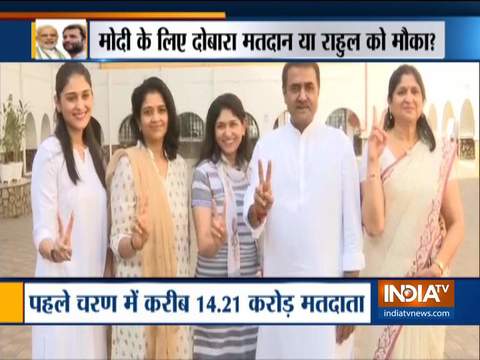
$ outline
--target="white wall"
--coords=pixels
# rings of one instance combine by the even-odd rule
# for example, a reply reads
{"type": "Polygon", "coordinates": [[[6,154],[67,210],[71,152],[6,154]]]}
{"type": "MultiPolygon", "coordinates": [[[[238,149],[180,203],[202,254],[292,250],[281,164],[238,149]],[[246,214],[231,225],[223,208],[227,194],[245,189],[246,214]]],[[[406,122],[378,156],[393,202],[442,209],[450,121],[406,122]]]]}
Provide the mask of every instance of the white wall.
{"type": "MultiPolygon", "coordinates": [[[[158,76],[164,80],[172,91],[179,113],[193,111],[205,119],[208,108],[215,97],[226,92],[232,92],[238,95],[244,104],[245,109],[253,115],[257,121],[261,134],[271,130],[276,117],[286,108],[281,89],[281,79],[282,63],[241,63],[217,64],[182,67],[161,66],[154,68],[101,69],[99,63],[86,64],[91,72],[95,99],[94,116],[101,122],[107,143],[117,144],[120,123],[131,111],[130,97],[133,89],[149,76],[158,76]]],[[[320,63],[321,78],[319,108],[320,115],[324,119],[337,108],[345,107],[355,112],[360,120],[362,128],[368,124],[362,135],[366,138],[373,119],[373,107],[375,105],[378,119],[387,105],[388,79],[398,63],[320,63]]],[[[423,77],[426,88],[427,101],[424,110],[427,115],[431,104],[436,104],[438,131],[442,126],[443,113],[446,102],[450,100],[455,118],[460,119],[462,106],[466,99],[470,99],[473,109],[475,128],[475,140],[479,135],[479,63],[415,63],[423,77]]],[[[40,142],[41,120],[44,114],[48,114],[53,131],[53,102],[55,75],[60,64],[36,63],[0,63],[0,99],[3,103],[11,92],[16,100],[20,98],[28,103],[35,120],[37,142],[40,142]]]]}
{"type": "Polygon", "coordinates": [[[320,86],[319,111],[322,118],[326,119],[331,113],[339,108],[347,108],[353,111],[358,116],[362,128],[365,123],[365,87],[364,83],[365,75],[365,64],[361,63],[351,63],[347,64],[331,63],[320,64],[320,86]]]}
{"type": "MultiPolygon", "coordinates": [[[[437,115],[437,133],[441,133],[443,119],[445,106],[449,100],[452,105],[454,118],[459,120],[461,117],[461,111],[463,104],[466,99],[470,99],[472,104],[475,121],[475,139],[478,140],[479,129],[478,125],[479,107],[478,101],[479,97],[479,63],[415,63],[414,66],[420,71],[426,90],[426,101],[424,105],[425,114],[428,116],[429,109],[431,104],[435,104],[437,115]]],[[[401,63],[372,63],[368,65],[368,96],[377,107],[377,118],[379,118],[382,112],[387,106],[388,82],[391,74],[401,63]]],[[[373,115],[370,107],[369,112],[369,118],[373,115]]]]}
{"type": "MultiPolygon", "coordinates": [[[[0,64],[1,81],[0,82],[0,99],[2,103],[6,101],[11,93],[15,104],[20,99],[28,105],[29,112],[33,115],[36,129],[41,129],[41,120],[44,114],[47,114],[51,120],[54,109],[53,100],[53,82],[51,76],[53,70],[51,64],[42,64],[28,63],[24,64],[12,63],[7,64],[0,64]]],[[[40,131],[36,131],[36,143],[40,143],[40,131]]]]}

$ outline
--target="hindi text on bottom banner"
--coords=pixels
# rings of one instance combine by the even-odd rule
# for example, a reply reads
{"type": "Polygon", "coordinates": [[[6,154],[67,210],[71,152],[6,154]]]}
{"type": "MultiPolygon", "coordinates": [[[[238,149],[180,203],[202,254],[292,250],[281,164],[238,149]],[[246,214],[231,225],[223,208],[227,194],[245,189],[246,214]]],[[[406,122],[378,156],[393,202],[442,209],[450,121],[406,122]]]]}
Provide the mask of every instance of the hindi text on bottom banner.
{"type": "Polygon", "coordinates": [[[159,282],[89,283],[26,283],[24,300],[25,324],[93,324],[97,323],[126,324],[286,324],[333,324],[337,323],[368,324],[371,320],[370,283],[243,283],[171,283],[159,282]]]}

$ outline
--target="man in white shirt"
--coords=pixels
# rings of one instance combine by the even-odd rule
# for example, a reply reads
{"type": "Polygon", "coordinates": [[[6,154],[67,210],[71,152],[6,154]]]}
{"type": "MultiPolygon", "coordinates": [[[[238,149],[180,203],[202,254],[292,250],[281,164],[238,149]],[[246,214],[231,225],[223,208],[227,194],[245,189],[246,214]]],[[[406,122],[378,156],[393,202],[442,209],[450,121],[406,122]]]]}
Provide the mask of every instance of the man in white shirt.
{"type": "MultiPolygon", "coordinates": [[[[282,75],[282,85],[285,103],[290,115],[285,126],[267,134],[258,141],[250,165],[250,185],[245,195],[244,214],[255,235],[264,232],[264,277],[354,277],[364,267],[358,170],[352,144],[344,133],[340,130],[327,126],[315,116],[317,112],[320,83],[319,69],[317,63],[290,63],[285,65],[282,75]],[[262,169],[269,164],[266,177],[262,169]]],[[[256,358],[343,358],[351,356],[353,326],[261,326],[259,330],[256,358]]]]}

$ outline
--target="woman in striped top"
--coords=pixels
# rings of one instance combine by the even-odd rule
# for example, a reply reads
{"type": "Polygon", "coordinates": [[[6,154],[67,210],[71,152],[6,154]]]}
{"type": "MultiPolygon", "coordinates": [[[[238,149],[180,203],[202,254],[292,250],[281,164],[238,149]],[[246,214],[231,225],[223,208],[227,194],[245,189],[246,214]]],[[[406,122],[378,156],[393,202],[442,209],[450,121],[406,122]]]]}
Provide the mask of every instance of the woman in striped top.
{"type": "MultiPolygon", "coordinates": [[[[198,246],[198,259],[196,271],[196,277],[255,277],[258,267],[256,243],[242,216],[244,193],[248,186],[247,167],[250,156],[246,118],[243,106],[238,97],[232,94],[223,94],[215,99],[208,110],[206,125],[206,132],[198,165],[193,173],[192,192],[192,203],[198,246]]],[[[250,359],[255,358],[257,335],[257,326],[198,326],[194,328],[194,359],[221,358],[250,359]]]]}

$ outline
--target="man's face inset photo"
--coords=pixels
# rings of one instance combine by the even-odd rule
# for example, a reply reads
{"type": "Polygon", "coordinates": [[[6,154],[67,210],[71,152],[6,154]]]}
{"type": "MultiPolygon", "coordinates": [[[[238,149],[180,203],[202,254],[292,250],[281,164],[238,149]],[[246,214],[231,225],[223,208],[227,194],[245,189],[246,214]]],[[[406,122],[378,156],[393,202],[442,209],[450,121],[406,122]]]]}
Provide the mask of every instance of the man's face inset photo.
{"type": "Polygon", "coordinates": [[[39,45],[42,49],[46,49],[50,50],[52,49],[56,47],[58,36],[57,32],[55,28],[48,26],[46,26],[38,30],[37,40],[39,45]]]}
{"type": "Polygon", "coordinates": [[[79,28],[74,28],[70,29],[65,29],[63,33],[63,46],[65,50],[69,53],[72,58],[84,51],[85,47],[85,39],[82,34],[79,28]]]}

